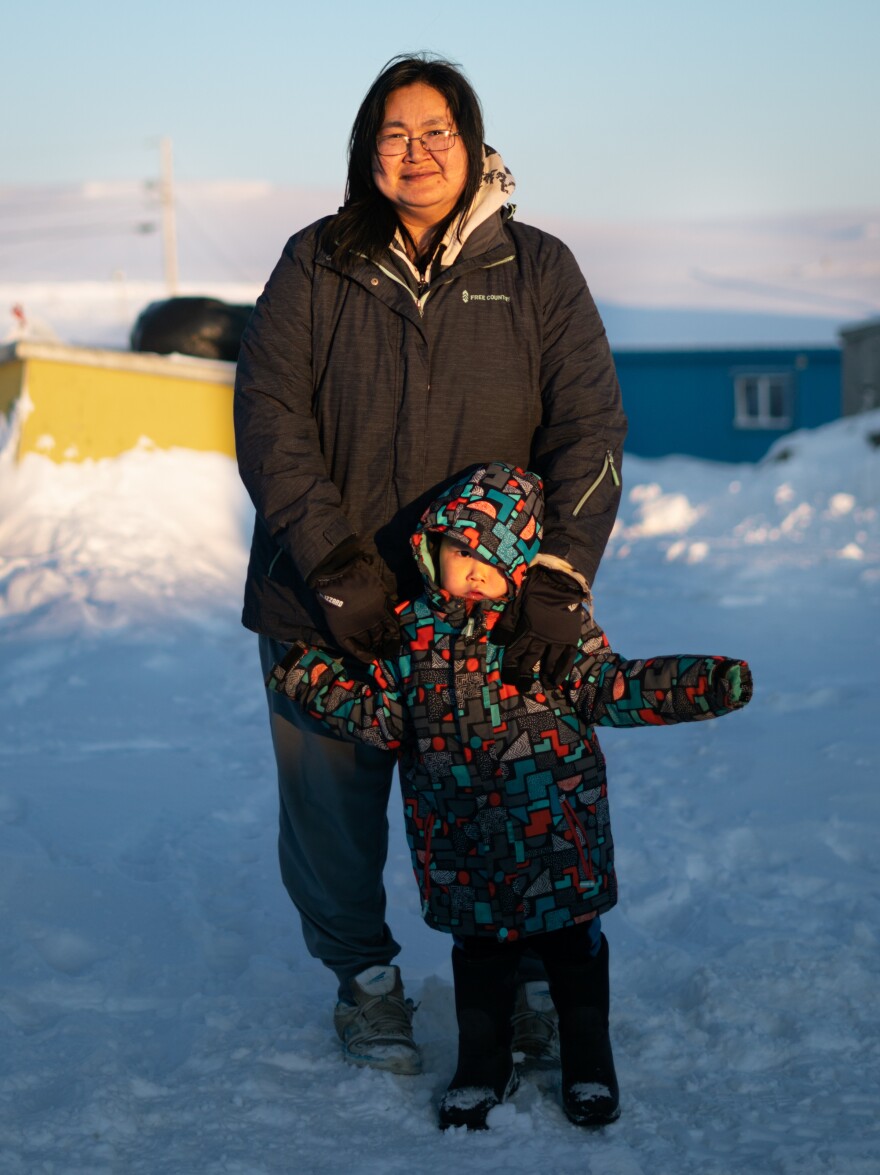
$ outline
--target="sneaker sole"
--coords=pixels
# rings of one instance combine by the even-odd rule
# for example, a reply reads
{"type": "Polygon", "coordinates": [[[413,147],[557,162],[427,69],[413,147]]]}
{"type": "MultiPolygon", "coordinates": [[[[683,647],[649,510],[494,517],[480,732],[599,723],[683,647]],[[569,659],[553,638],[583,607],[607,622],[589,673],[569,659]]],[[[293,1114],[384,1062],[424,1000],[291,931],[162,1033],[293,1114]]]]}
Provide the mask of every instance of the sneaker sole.
{"type": "Polygon", "coordinates": [[[391,1055],[381,1056],[369,1054],[355,1054],[343,1048],[343,1058],[350,1064],[360,1067],[366,1067],[399,1075],[412,1076],[422,1074],[422,1064],[420,1056],[416,1053],[403,1052],[398,1055],[391,1055]]]}

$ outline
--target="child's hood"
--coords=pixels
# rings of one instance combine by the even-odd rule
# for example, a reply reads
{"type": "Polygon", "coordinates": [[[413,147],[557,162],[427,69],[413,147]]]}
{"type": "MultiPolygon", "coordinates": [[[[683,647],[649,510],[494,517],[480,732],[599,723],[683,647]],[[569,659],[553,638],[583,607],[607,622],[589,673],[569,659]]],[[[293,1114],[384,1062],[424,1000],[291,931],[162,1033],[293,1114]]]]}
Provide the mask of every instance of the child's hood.
{"type": "Polygon", "coordinates": [[[449,597],[438,588],[435,545],[428,540],[433,536],[448,537],[459,542],[502,572],[510,583],[512,594],[520,587],[530,563],[538,552],[542,533],[543,511],[542,481],[537,474],[499,462],[493,462],[473,469],[441,493],[424,514],[417,531],[411,540],[412,549],[432,602],[441,607],[449,597]]]}

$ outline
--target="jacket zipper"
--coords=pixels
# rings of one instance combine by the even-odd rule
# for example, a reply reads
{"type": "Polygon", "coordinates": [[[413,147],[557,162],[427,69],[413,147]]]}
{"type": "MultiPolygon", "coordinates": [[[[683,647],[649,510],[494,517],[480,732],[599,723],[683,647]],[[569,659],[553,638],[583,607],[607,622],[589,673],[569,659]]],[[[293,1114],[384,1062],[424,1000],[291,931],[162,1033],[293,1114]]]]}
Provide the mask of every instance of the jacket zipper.
{"type": "Polygon", "coordinates": [[[511,255],[480,267],[482,269],[486,269],[493,268],[511,261],[515,259],[516,254],[511,254],[511,255]]]}
{"type": "Polygon", "coordinates": [[[562,810],[569,828],[585,874],[590,883],[594,883],[594,873],[590,856],[586,855],[584,849],[588,844],[587,832],[566,799],[561,802],[562,810]],[[583,837],[583,845],[578,833],[583,837]]]}
{"type": "MultiPolygon", "coordinates": [[[[413,299],[420,316],[423,317],[424,307],[428,299],[433,291],[429,289],[426,293],[416,295],[408,284],[396,274],[378,262],[373,261],[376,267],[390,279],[394,281],[407,291],[413,299]]],[[[512,254],[506,257],[478,268],[485,270],[514,260],[516,255],[512,254]]],[[[458,275],[454,275],[445,281],[441,281],[438,285],[444,285],[458,279],[458,275]]]]}
{"type": "MultiPolygon", "coordinates": [[[[509,262],[515,259],[515,254],[514,254],[478,268],[482,270],[486,270],[509,262]]],[[[420,316],[423,316],[424,307],[427,301],[433,291],[429,289],[424,295],[416,300],[420,316]]],[[[453,275],[445,281],[441,281],[433,288],[436,289],[440,286],[448,284],[458,279],[460,275],[453,275]]]]}
{"type": "Polygon", "coordinates": [[[431,891],[430,866],[430,857],[433,825],[435,817],[430,816],[426,825],[424,835],[424,851],[425,855],[423,869],[423,893],[422,912],[423,916],[427,913],[431,891]]]}
{"type": "Polygon", "coordinates": [[[610,469],[613,481],[615,486],[620,486],[620,479],[611,449],[608,449],[600,472],[597,478],[587,490],[574,508],[573,515],[577,516],[583,507],[592,495],[596,491],[610,469]]]}

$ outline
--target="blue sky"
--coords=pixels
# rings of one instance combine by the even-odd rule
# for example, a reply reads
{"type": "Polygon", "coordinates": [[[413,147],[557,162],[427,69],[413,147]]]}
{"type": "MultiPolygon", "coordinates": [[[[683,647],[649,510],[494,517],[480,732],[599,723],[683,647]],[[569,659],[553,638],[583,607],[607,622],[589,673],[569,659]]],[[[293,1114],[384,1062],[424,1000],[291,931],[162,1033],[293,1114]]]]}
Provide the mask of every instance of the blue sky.
{"type": "Polygon", "coordinates": [[[148,5],[106,0],[31,0],[6,7],[2,22],[2,185],[76,183],[88,180],[142,179],[156,173],[158,136],[172,137],[179,179],[247,179],[324,189],[341,197],[347,136],[357,104],[381,65],[396,52],[428,48],[461,63],[483,100],[488,136],[517,176],[520,211],[598,219],[704,218],[874,207],[880,205],[880,153],[878,149],[880,5],[874,0],[743,0],[734,5],[702,0],[616,0],[531,3],[453,0],[443,5],[335,2],[156,0],[148,5]]]}

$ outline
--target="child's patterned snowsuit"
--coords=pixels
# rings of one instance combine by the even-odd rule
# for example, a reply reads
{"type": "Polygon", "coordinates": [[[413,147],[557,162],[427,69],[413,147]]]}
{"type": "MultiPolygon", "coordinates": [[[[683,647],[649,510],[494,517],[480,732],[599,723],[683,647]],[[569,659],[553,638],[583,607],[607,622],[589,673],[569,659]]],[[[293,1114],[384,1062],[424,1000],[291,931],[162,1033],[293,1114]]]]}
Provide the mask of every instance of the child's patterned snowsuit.
{"type": "Polygon", "coordinates": [[[571,677],[562,690],[544,690],[537,678],[527,695],[499,681],[503,650],[492,643],[492,630],[507,600],[483,601],[472,606],[441,591],[435,579],[434,535],[452,536],[504,572],[516,591],[539,547],[543,506],[540,480],[533,474],[491,463],[455,485],[428,510],[411,544],[425,581],[425,595],[398,608],[404,647],[396,662],[373,662],[370,685],[351,678],[331,653],[299,647],[271,673],[266,684],[296,699],[340,733],[398,753],[408,842],[428,924],[461,936],[492,935],[504,940],[559,929],[608,910],[617,901],[604,760],[592,727],[656,725],[721,716],[747,703],[750,692],[747,666],[715,657],[681,656],[627,662],[611,651],[604,634],[585,612],[581,646],[571,677]],[[744,676],[742,695],[730,695],[723,673],[732,666],[744,676]]]}

